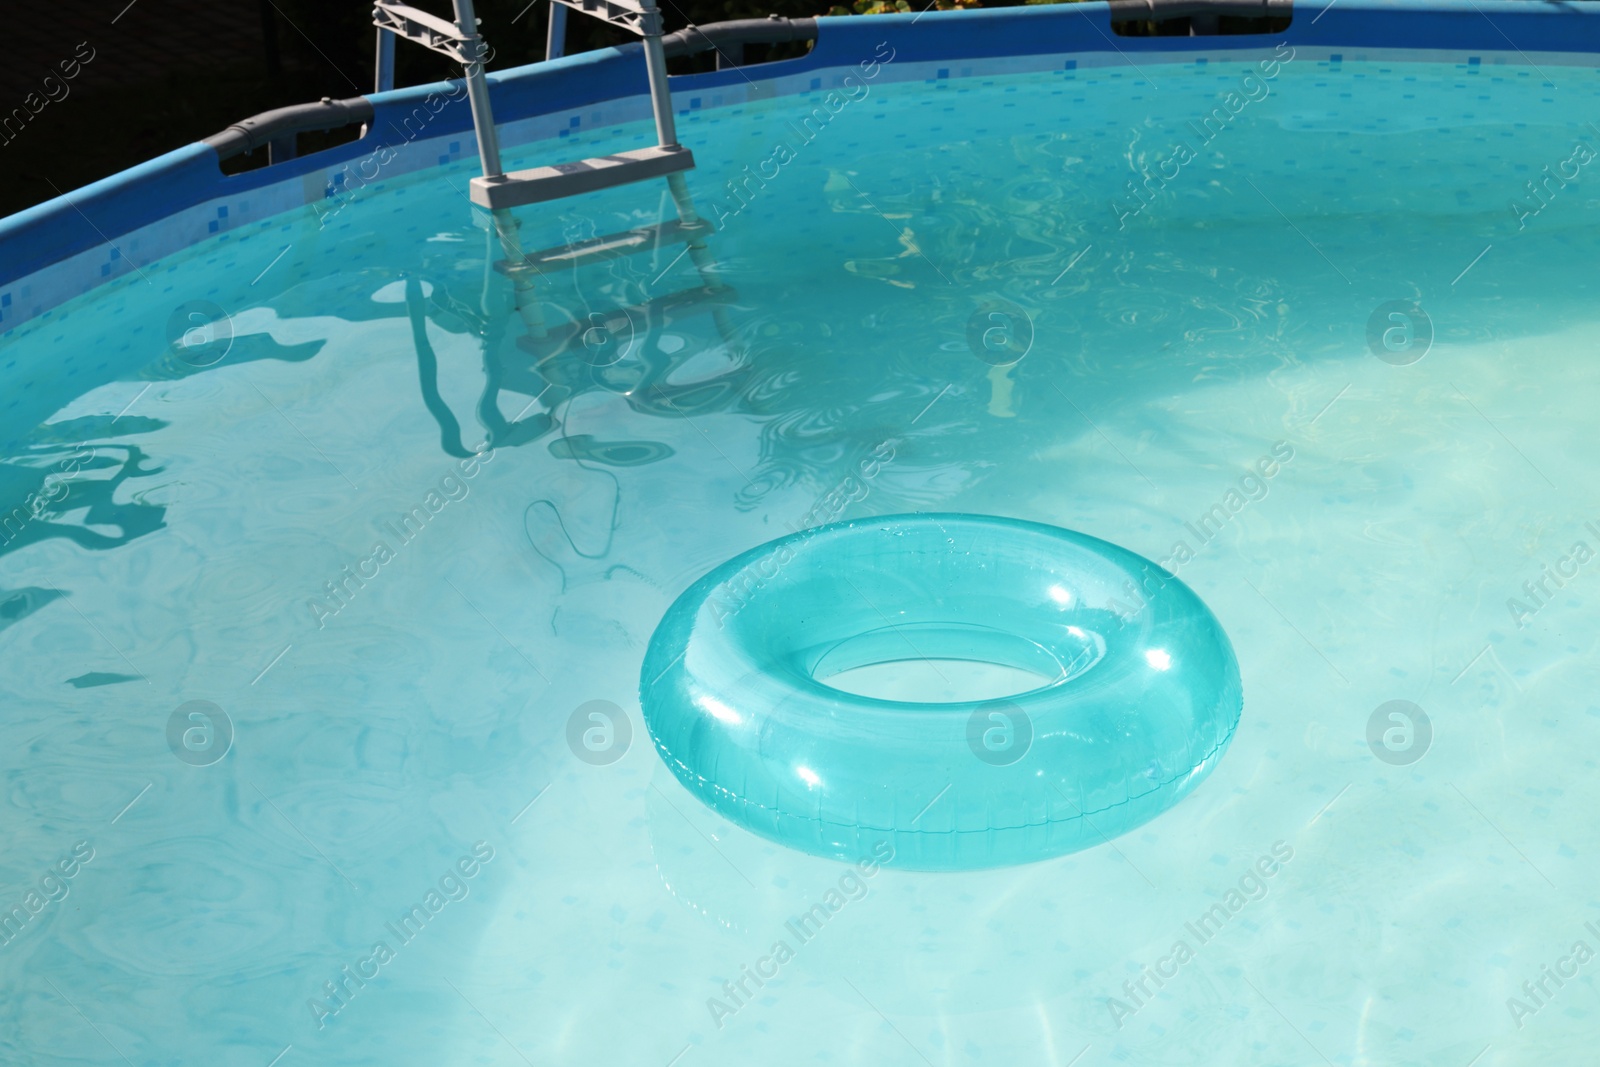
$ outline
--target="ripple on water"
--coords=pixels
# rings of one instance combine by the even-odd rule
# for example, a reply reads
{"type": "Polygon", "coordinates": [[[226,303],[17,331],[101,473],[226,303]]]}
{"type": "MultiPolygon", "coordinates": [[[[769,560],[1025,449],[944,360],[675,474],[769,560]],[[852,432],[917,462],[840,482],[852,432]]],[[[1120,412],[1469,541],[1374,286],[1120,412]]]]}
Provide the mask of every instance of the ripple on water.
{"type": "Polygon", "coordinates": [[[306,928],[320,926],[316,916],[327,904],[244,833],[169,838],[142,843],[136,851],[96,857],[102,865],[118,864],[114,890],[94,894],[94,909],[82,922],[72,940],[127,975],[204,977],[222,973],[246,959],[253,969],[268,969],[292,960],[306,928]]]}

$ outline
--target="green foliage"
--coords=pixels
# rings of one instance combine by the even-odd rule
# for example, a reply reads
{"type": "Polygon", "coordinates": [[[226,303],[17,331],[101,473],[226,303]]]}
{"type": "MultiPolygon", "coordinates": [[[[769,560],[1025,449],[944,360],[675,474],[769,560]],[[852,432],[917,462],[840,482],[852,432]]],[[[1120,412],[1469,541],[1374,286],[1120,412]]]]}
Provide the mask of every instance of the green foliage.
{"type": "MultiPolygon", "coordinates": [[[[835,5],[826,12],[830,16],[846,16],[854,14],[870,15],[892,13],[909,13],[915,10],[927,10],[926,6],[914,9],[906,0],[856,0],[851,8],[835,5]]],[[[932,6],[939,10],[952,10],[978,8],[984,6],[982,0],[936,0],[932,6]]],[[[1058,2],[1058,0],[1023,0],[1028,3],[1039,2],[1058,2]]]]}

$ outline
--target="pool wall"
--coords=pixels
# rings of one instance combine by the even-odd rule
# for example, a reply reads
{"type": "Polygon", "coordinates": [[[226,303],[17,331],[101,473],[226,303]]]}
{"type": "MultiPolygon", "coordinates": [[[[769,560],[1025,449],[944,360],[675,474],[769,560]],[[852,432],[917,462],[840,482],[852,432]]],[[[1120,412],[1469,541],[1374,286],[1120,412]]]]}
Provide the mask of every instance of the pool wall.
{"type": "MultiPolygon", "coordinates": [[[[1335,65],[1342,59],[1426,59],[1478,67],[1525,61],[1526,53],[1539,53],[1541,63],[1595,66],[1600,48],[1600,5],[1543,3],[1532,0],[1338,0],[1295,5],[1293,25],[1282,34],[1145,38],[1116,36],[1107,3],[1090,3],[899,15],[819,18],[816,45],[802,58],[671,78],[672,97],[680,115],[781,96],[814,97],[817,106],[872,63],[875,81],[927,81],[1039,70],[1207,61],[1288,42],[1301,58],[1335,65]]],[[[311,207],[328,227],[338,227],[338,207],[364,188],[379,189],[402,174],[458,163],[476,168],[476,146],[465,96],[459,82],[429,84],[369,95],[376,114],[364,137],[334,148],[231,176],[222,173],[215,150],[197,142],[0,221],[0,337],[99,285],[181,250],[283,213],[311,207]]],[[[520,146],[649,118],[650,110],[640,46],[629,44],[489,74],[495,116],[509,157],[520,146]]],[[[559,162],[585,154],[570,148],[539,162],[559,162]]]]}

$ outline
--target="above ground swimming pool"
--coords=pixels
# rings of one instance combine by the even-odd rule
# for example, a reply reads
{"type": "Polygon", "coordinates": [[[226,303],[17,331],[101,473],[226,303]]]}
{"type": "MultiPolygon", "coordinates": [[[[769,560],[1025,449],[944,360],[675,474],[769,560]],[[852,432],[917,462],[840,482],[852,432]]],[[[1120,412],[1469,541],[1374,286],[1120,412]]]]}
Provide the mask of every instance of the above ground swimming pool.
{"type": "MultiPolygon", "coordinates": [[[[23,1064],[308,1064],[1417,1065],[1471,1067],[1585,1062],[1600,1017],[1595,624],[1600,617],[1600,487],[1589,430],[1600,399],[1600,17],[1575,4],[1340,2],[1297,6],[1281,33],[1183,37],[1127,36],[1102,4],[823,20],[806,58],[673,79],[701,237],[585,265],[519,272],[465,189],[478,170],[465,105],[436,86],[381,94],[363,140],[226,179],[202,144],[0,223],[0,806],[0,1062],[23,1064]],[[1130,614],[1185,586],[1227,635],[1245,696],[1225,753],[1186,797],[1051,858],[921,871],[891,839],[799,843],[732,821],[665,763],[639,697],[647,650],[678,598],[731,559],[815,527],[865,530],[951,514],[1076,531],[1164,569],[1126,589],[1130,614]]],[[[526,166],[654,143],[634,52],[624,48],[505,73],[494,88],[509,163],[526,166]]],[[[1068,644],[983,657],[944,637],[927,658],[841,644],[794,659],[835,693],[911,702],[1015,700],[1083,667],[1068,644]]],[[[516,239],[530,253],[673,219],[667,182],[658,180],[515,211],[516,239]]],[[[718,610],[745,635],[791,573],[778,555],[718,610]]],[[[985,719],[951,773],[1008,773],[1014,722],[985,719]]],[[[958,794],[930,791],[906,833],[956,833],[958,794]]],[[[1068,720],[1029,728],[1031,752],[1086,736],[1068,720]]],[[[866,579],[870,557],[845,553],[835,579],[866,579]]],[[[843,585],[806,603],[842,610],[843,585]]]]}

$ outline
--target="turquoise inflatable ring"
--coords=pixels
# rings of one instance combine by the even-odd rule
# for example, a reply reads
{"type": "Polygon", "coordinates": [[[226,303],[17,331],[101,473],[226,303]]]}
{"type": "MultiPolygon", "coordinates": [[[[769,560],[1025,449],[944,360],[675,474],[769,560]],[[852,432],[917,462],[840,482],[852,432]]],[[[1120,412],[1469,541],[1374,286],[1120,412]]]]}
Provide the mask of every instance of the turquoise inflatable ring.
{"type": "Polygon", "coordinates": [[[978,515],[918,514],[852,521],[811,529],[764,544],[715,568],[678,597],[653,633],[640,674],[644,717],[659,754],[677,778],[707,805],[757,834],[807,852],[854,860],[888,843],[896,866],[930,870],[972,869],[1035,861],[1101,843],[1156,817],[1192,791],[1221,758],[1240,720],[1243,692],[1233,649],[1216,619],[1194,592],[1155,563],[1111,543],[1053,526],[978,515]],[[861,696],[825,681],[848,670],[914,659],[992,664],[1040,676],[1040,684],[1001,699],[919,702],[861,696]]]}

